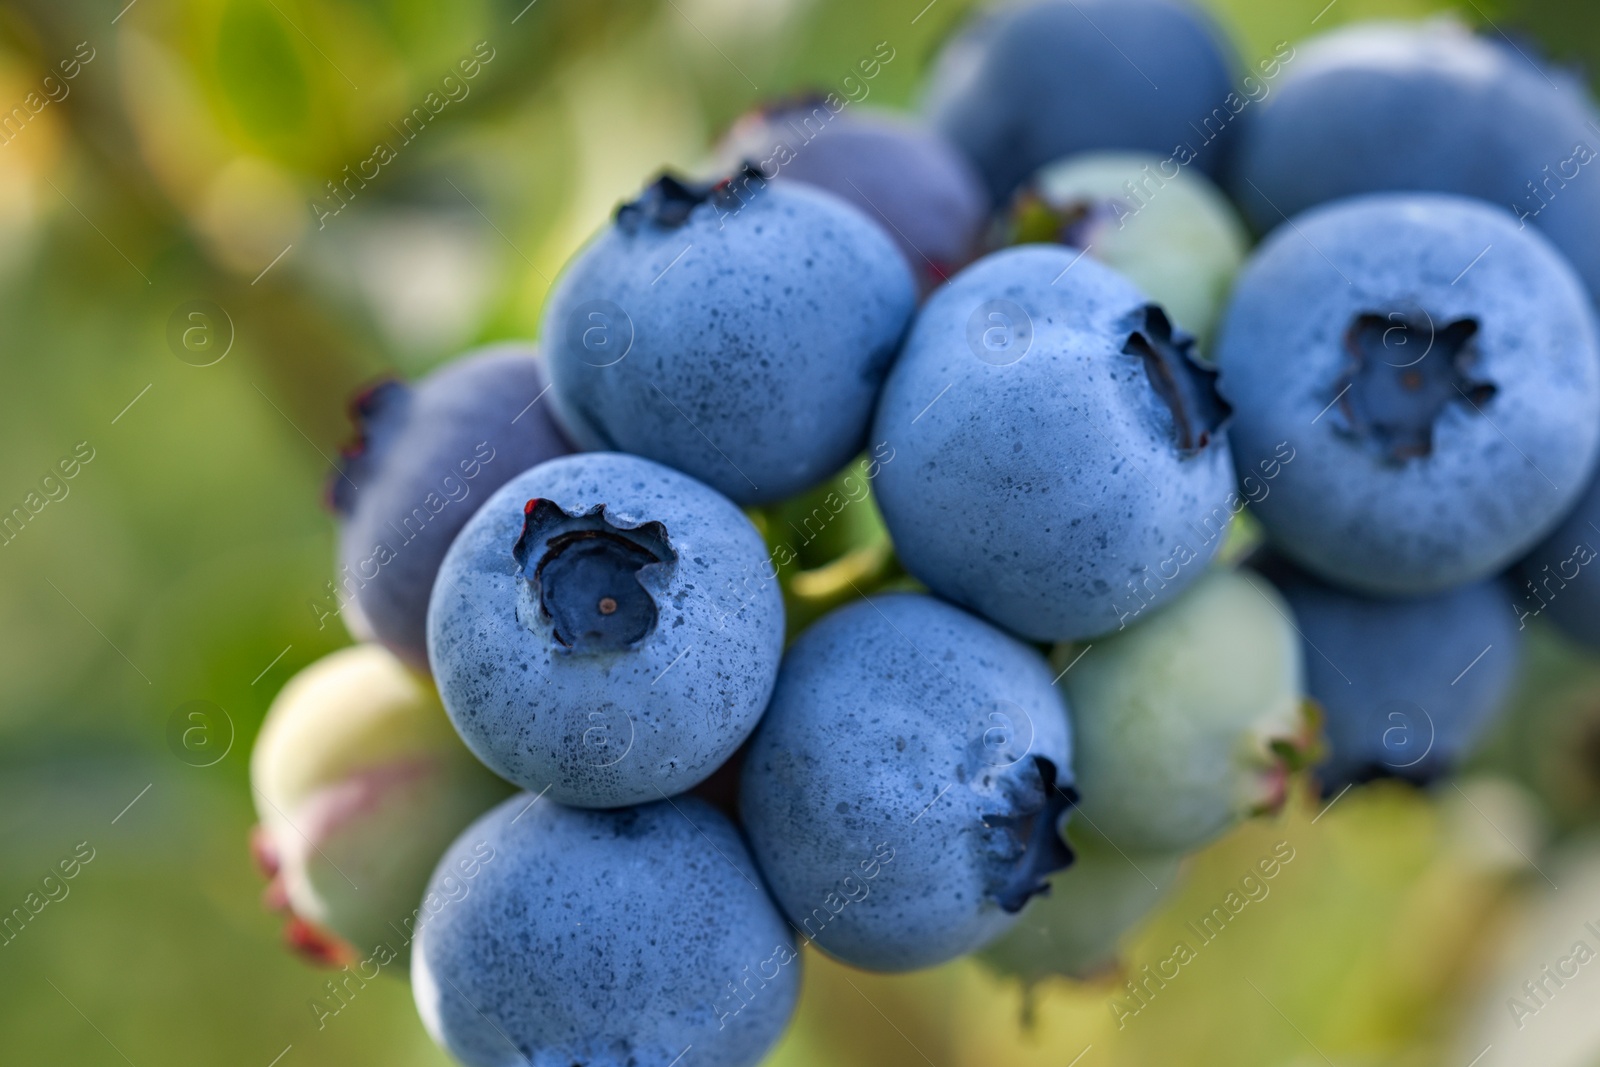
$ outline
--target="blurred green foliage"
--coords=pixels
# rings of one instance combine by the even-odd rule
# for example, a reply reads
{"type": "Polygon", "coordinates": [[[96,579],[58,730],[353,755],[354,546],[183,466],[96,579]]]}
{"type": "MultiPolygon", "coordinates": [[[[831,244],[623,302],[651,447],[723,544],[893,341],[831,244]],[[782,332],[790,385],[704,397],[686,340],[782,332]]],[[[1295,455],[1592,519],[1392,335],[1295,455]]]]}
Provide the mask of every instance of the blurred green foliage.
{"type": "MultiPolygon", "coordinates": [[[[319,1031],[309,1004],[325,977],[283,952],[244,844],[253,819],[245,756],[273,692],[294,671],[350,639],[311,609],[331,574],[332,526],[318,504],[331,457],[347,430],[343,398],[375,374],[416,374],[475,342],[535,334],[542,297],[566,256],[658,166],[695,167],[720,129],[755,100],[810,87],[835,88],[881,40],[895,56],[870,85],[869,105],[911,102],[927,57],[972,4],[962,0],[141,0],[12,0],[0,8],[0,115],[22,106],[26,119],[0,141],[0,507],[47,501],[1,549],[0,912],[25,905],[52,867],[85,842],[95,857],[0,950],[0,1061],[23,1064],[440,1064],[400,981],[374,982],[319,1031]],[[173,709],[200,698],[226,709],[205,767],[167,740],[173,709]],[[179,358],[167,341],[174,313],[201,298],[224,311],[199,323],[225,357],[206,367],[179,358]],[[94,455],[64,487],[41,480],[82,442],[94,455]],[[361,166],[382,142],[395,153],[376,175],[361,166]],[[408,138],[397,126],[421,107],[428,121],[408,138]],[[66,82],[64,62],[93,53],[66,82]]],[[[966,963],[894,981],[813,962],[800,1019],[775,1063],[1065,1064],[1092,1043],[1085,1067],[1108,1063],[1313,1064],[1307,1033],[1343,1063],[1432,1063],[1471,967],[1489,948],[1508,867],[1477,862],[1448,837],[1449,812],[1408,796],[1346,802],[1318,825],[1294,815],[1309,858],[1246,939],[1199,962],[1211,970],[1165,1000],[1172,1012],[1119,1046],[1101,992],[1062,985],[1041,990],[1036,1029],[1020,1030],[1021,993],[966,963]]],[[[1353,18],[1431,12],[1423,0],[1217,0],[1245,58],[1353,18]]],[[[1563,58],[1600,52],[1595,12],[1550,0],[1501,0],[1492,17],[1539,32],[1563,58]]],[[[1252,827],[1199,859],[1181,901],[1196,908],[1219,894],[1279,826],[1252,827]]],[[[1161,958],[1150,933],[1134,959],[1161,958]]]]}

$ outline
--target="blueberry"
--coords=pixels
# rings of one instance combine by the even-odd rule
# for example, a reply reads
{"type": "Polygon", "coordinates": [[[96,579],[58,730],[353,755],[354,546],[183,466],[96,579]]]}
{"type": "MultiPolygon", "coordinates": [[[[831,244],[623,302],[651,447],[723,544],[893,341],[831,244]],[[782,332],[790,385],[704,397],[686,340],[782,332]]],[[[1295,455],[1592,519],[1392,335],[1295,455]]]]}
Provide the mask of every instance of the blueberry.
{"type": "Polygon", "coordinates": [[[1116,971],[1120,943],[1154,910],[1166,892],[1176,884],[1184,856],[1180,853],[1137,854],[1121,850],[1072,818],[1068,835],[1075,858],[1072,866],[1050,878],[1050,893],[1039,896],[1016,926],[981,952],[979,959],[998,974],[1019,978],[1026,986],[1057,975],[1086,981],[1116,971]]]}
{"type": "Polygon", "coordinates": [[[1035,241],[1055,242],[1080,249],[1126,276],[1183,325],[1203,339],[1210,334],[1250,243],[1243,223],[1220,189],[1194,169],[1174,168],[1160,156],[1128,152],[1097,152],[1075,156],[1042,168],[1016,193],[1005,228],[1008,244],[1035,241]]]}
{"type": "Polygon", "coordinates": [[[904,259],[878,226],[837,197],[797,183],[769,183],[750,170],[713,187],[692,187],[664,175],[639,200],[619,207],[616,219],[568,264],[543,313],[557,415],[576,441],[589,448],[632,452],[677,468],[744,504],[779,500],[824,481],[862,448],[874,401],[915,304],[914,286],[904,259]]]}
{"type": "Polygon", "coordinates": [[[878,502],[905,567],[939,594],[1033,640],[1088,638],[1126,625],[1146,608],[1165,601],[1197,578],[1220,543],[1232,515],[1233,475],[1222,425],[1227,413],[1210,384],[1215,375],[1195,361],[1191,339],[1117,273],[1068,249],[1034,245],[1005,250],[978,261],[929,298],[886,385],[873,433],[896,450],[874,484],[878,502]]]}
{"type": "Polygon", "coordinates": [[[1372,599],[1334,589],[1303,573],[1286,570],[1273,575],[1292,608],[1303,641],[1308,693],[1323,708],[1329,755],[1318,771],[1325,793],[1375,778],[1402,778],[1423,784],[1454,768],[1505,705],[1521,658],[1521,638],[1512,609],[1514,594],[1505,582],[1496,579],[1464,585],[1430,597],[1372,599]]]}
{"type": "Polygon", "coordinates": [[[438,567],[451,542],[482,501],[513,476],[538,463],[571,451],[550,418],[548,400],[536,402],[547,386],[542,366],[528,346],[506,345],[477,350],[437,370],[413,386],[388,380],[358,395],[350,407],[358,428],[358,442],[345,451],[341,468],[329,484],[329,500],[340,519],[338,583],[332,593],[347,617],[358,637],[379,640],[415,668],[426,669],[425,623],[428,600],[438,567]]]}
{"type": "Polygon", "coordinates": [[[1302,715],[1303,681],[1300,644],[1284,602],[1261,577],[1243,572],[1214,570],[1177,600],[1123,633],[1102,639],[1069,655],[1061,683],[1074,714],[1078,784],[1082,797],[1077,818],[1128,852],[1190,851],[1205,845],[1249,815],[1279,808],[1287,795],[1288,775],[1311,745],[1312,730],[1302,715]]]}
{"type": "Polygon", "coordinates": [[[412,961],[413,995],[427,1030],[442,1047],[469,1067],[670,1064],[679,1059],[706,1067],[754,1067],[783,1031],[798,998],[800,965],[790,931],[764,891],[739,833],[725,817],[694,797],[607,812],[577,810],[526,794],[511,798],[466,829],[441,859],[429,887],[428,910],[412,961]]]}
{"type": "Polygon", "coordinates": [[[1002,7],[979,18],[944,49],[932,73],[925,108],[930,120],[966,152],[982,172],[996,202],[1004,202],[1020,182],[1039,167],[1080,151],[1127,149],[1170,155],[1178,166],[1197,165],[1213,174],[1222,162],[1242,99],[1233,89],[1235,58],[1224,35],[1198,6],[1171,0],[1039,0],[1002,7]]]}
{"type": "Polygon", "coordinates": [[[1600,651],[1600,576],[1595,562],[1600,558],[1600,479],[1595,480],[1560,524],[1522,560],[1516,571],[1518,591],[1516,610],[1521,626],[1530,618],[1545,616],[1570,637],[1600,651]]]}
{"type": "Polygon", "coordinates": [[[429,613],[429,652],[444,704],[469,748],[503,777],[563,803],[587,807],[621,806],[683,792],[709,776],[751,733],[771,694],[785,633],[782,600],[760,534],[731,502],[689,477],[638,457],[612,453],[588,453],[552,460],[518,476],[489,499],[464,529],[442,564],[429,613]]]}
{"type": "Polygon", "coordinates": [[[989,200],[983,181],[963,154],[935,130],[895,113],[848,109],[831,97],[802,97],[752,112],[731,128],[718,153],[730,166],[752,160],[766,177],[797,181],[838,194],[880,225],[904,254],[923,292],[933,289],[974,257],[988,216],[989,200]]]}
{"type": "Polygon", "coordinates": [[[1375,194],[1317,208],[1275,232],[1246,264],[1226,313],[1216,351],[1222,390],[1235,409],[1229,437],[1243,477],[1245,460],[1287,443],[1294,457],[1251,505],[1274,544],[1302,565],[1341,585],[1376,594],[1420,595],[1488,576],[1506,567],[1541,538],[1578,497],[1591,473],[1600,444],[1600,346],[1590,302],[1577,276],[1545,239],[1491,204],[1438,194],[1375,194]]]}
{"type": "Polygon", "coordinates": [[[1317,204],[1358,194],[1385,191],[1431,191],[1472,196],[1491,201],[1539,228],[1570,258],[1592,291],[1600,287],[1600,181],[1582,173],[1600,154],[1595,112],[1579,78],[1534,63],[1525,48],[1478,36],[1451,20],[1433,20],[1421,23],[1369,23],[1337,30],[1302,45],[1268,95],[1244,115],[1237,147],[1232,189],[1248,217],[1263,231],[1317,204]]]}
{"type": "Polygon", "coordinates": [[[770,708],[752,742],[743,774],[739,807],[756,857],[775,897],[795,928],[827,953],[849,964],[873,970],[900,971],[932,966],[980,947],[1006,930],[1046,875],[1071,861],[1057,828],[1071,800],[1071,751],[1066,714],[1041,655],[965,612],[927,596],[895,593],[849,604],[820,619],[795,642],[785,659],[770,708]]]}
{"type": "Polygon", "coordinates": [[[467,824],[504,798],[511,788],[491,774],[461,745],[431,686],[379,645],[364,645],[337,651],[297,673],[272,702],[252,752],[249,772],[262,828],[257,847],[274,881],[270,896],[280,897],[295,916],[346,941],[360,959],[380,945],[403,957],[421,894],[439,854],[467,824]]]}

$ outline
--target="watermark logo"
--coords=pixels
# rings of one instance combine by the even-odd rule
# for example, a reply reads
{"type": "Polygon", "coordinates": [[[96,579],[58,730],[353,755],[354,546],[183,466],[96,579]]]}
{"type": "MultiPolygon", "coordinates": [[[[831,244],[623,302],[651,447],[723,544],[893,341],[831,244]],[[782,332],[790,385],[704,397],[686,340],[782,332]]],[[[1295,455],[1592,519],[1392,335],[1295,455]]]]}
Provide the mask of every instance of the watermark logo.
{"type": "Polygon", "coordinates": [[[1009,300],[997,299],[982,303],[969,317],[966,328],[966,338],[971,351],[983,362],[996,366],[1006,366],[1016,363],[1026,356],[1032,345],[1034,330],[1031,318],[1021,306],[1009,300]]]}
{"type": "Polygon", "coordinates": [[[634,327],[631,318],[621,307],[609,300],[591,300],[579,305],[568,317],[566,336],[568,350],[592,367],[603,368],[617,364],[629,354],[635,337],[634,327]]]}
{"type": "Polygon", "coordinates": [[[983,765],[997,769],[1013,766],[1025,758],[1033,747],[1035,732],[1031,717],[1019,704],[1000,698],[985,703],[976,710],[968,725],[969,746],[983,765]]]}
{"type": "Polygon", "coordinates": [[[197,699],[180,704],[168,717],[165,734],[168,748],[180,761],[191,767],[202,768],[213,766],[228,755],[236,736],[234,725],[226,710],[213,702],[197,699]]]}
{"type": "Polygon", "coordinates": [[[1385,757],[1379,762],[1392,770],[1404,770],[1420,764],[1430,754],[1435,738],[1435,727],[1429,713],[1413,701],[1394,699],[1385,702],[1381,709],[1381,744],[1385,757]]]}
{"type": "Polygon", "coordinates": [[[219,362],[229,354],[235,338],[234,324],[226,310],[214,302],[206,299],[196,299],[185,302],[173,310],[166,323],[166,339],[169,350],[184,363],[197,367],[207,367],[219,362]]]}
{"type": "Polygon", "coordinates": [[[613,766],[627,757],[634,743],[635,737],[634,721],[627,712],[609,703],[604,709],[589,711],[581,737],[584,761],[591,767],[602,768],[613,766]]]}

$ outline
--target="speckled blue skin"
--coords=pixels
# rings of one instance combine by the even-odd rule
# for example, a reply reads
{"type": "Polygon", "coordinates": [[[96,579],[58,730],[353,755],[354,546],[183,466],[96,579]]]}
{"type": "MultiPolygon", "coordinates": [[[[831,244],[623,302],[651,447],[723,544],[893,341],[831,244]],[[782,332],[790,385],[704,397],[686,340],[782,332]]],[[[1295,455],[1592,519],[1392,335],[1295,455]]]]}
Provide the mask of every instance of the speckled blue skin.
{"type": "Polygon", "coordinates": [[[1522,642],[1511,607],[1514,592],[1500,579],[1468,584],[1436,596],[1410,599],[1373,599],[1342,592],[1298,572],[1279,570],[1271,575],[1289,602],[1303,641],[1308,695],[1322,706],[1329,753],[1316,772],[1325,792],[1381,776],[1425,782],[1451,770],[1470,749],[1507,701],[1521,660],[1522,642]]]}
{"type": "Polygon", "coordinates": [[[372,636],[416,669],[426,669],[425,616],[434,578],[449,545],[477,508],[506,481],[531,466],[572,451],[551,419],[548,397],[534,404],[548,386],[542,365],[529,345],[500,345],[467,353],[410,387],[387,382],[359,396],[352,406],[365,442],[347,452],[329,487],[330,501],[340,519],[337,587],[341,601],[354,593],[353,609],[366,620],[372,636]]]}
{"type": "Polygon", "coordinates": [[[783,605],[760,534],[732,503],[691,478],[636,456],[589,452],[555,460],[523,473],[496,493],[461,532],[442,565],[429,612],[429,653],[439,692],[456,728],[476,755],[504,778],[565,804],[612,808],[684,792],[710,775],[752,732],[772,692],[784,635],[783,605]],[[656,606],[656,622],[645,637],[611,650],[562,646],[541,589],[515,555],[532,499],[549,501],[571,516],[590,515],[624,536],[642,536],[661,524],[676,561],[652,564],[627,577],[634,604],[656,606]]]}
{"type": "Polygon", "coordinates": [[[924,108],[931,121],[967,153],[984,175],[995,202],[1003,202],[1035,169],[1074,153],[1107,149],[1142,150],[1169,156],[1183,144],[1199,155],[1192,161],[1212,174],[1222,163],[1238,122],[1234,115],[1240,96],[1230,108],[1236,61],[1226,38],[1199,7],[1170,0],[1044,0],[1001,7],[977,19],[945,48],[936,62],[924,108]]]}
{"type": "Polygon", "coordinates": [[[876,481],[875,493],[903,563],[935,592],[1033,640],[1076,640],[1117,630],[1195,581],[1220,544],[1232,514],[1233,471],[1224,434],[1215,432],[1191,455],[1179,448],[1173,411],[1157,394],[1141,358],[1122,352],[1139,325],[1146,298],[1117,273],[1071,249],[1026,245],[987,256],[958,275],[927,302],[884,389],[872,434],[897,450],[876,481]],[[999,365],[1022,348],[1022,330],[1014,324],[1011,348],[981,359],[987,309],[996,300],[1010,301],[1031,324],[1032,342],[1015,362],[999,365]]]}
{"type": "Polygon", "coordinates": [[[543,328],[558,416],[574,440],[585,446],[635,453],[684,471],[744,505],[779,500],[812,487],[838,470],[863,447],[872,406],[916,302],[913,282],[904,258],[880,227],[835,196],[795,183],[771,183],[740,177],[725,197],[698,204],[679,225],[666,224],[628,207],[567,265],[544,312],[543,328]]]}
{"type": "Polygon", "coordinates": [[[796,181],[829,191],[851,203],[880,225],[902,251],[923,292],[933,289],[977,255],[990,210],[989,196],[983,181],[965,155],[936,130],[894,113],[847,108],[836,112],[821,98],[779,104],[753,112],[736,123],[718,151],[729,168],[745,161],[755,162],[763,174],[780,181],[796,181]]]}
{"type": "Polygon", "coordinates": [[[872,971],[902,971],[931,966],[978,949],[1003,933],[1018,917],[1001,902],[1020,906],[1035,883],[1018,870],[1045,870],[1068,860],[1057,832],[1071,780],[1068,719],[1040,654],[965,612],[930,597],[900,593],[852,603],[829,614],[801,635],[786,656],[772,705],[750,747],[742,778],[740,809],[753,851],[775,897],[800,934],[837,959],[872,971]]]}
{"type": "Polygon", "coordinates": [[[1445,20],[1423,23],[1367,23],[1341,29],[1302,44],[1267,98],[1242,116],[1231,190],[1247,216],[1262,231],[1320,203],[1363,193],[1398,190],[1446,192],[1479,197],[1511,210],[1545,233],[1572,260],[1592,291],[1600,289],[1600,183],[1591,172],[1600,162],[1600,137],[1590,124],[1598,118],[1580,81],[1564,71],[1537,67],[1527,52],[1445,20]],[[1578,145],[1587,147],[1587,157],[1573,158],[1578,145]]]}
{"type": "Polygon", "coordinates": [[[1546,617],[1567,635],[1595,650],[1600,650],[1600,478],[1591,484],[1572,511],[1516,568],[1516,610],[1523,627],[1534,617],[1546,617]]]}
{"type": "Polygon", "coordinates": [[[1229,437],[1240,466],[1287,440],[1296,455],[1253,509],[1274,543],[1297,562],[1336,583],[1375,594],[1422,595],[1501,571],[1542,537],[1574,501],[1589,479],[1600,443],[1600,353],[1590,301],[1574,271],[1542,236],[1492,204],[1436,194],[1375,194],[1317,208],[1276,231],[1245,266],[1225,314],[1216,351],[1221,389],[1235,409],[1229,437]],[[1375,370],[1435,373],[1449,357],[1451,324],[1475,320],[1478,329],[1464,350],[1468,364],[1431,423],[1429,452],[1399,459],[1351,418],[1348,374],[1357,361],[1347,332],[1358,316],[1373,312],[1384,322],[1414,318],[1420,328],[1377,338],[1365,365],[1375,370]],[[1494,394],[1468,399],[1481,386],[1494,394]]]}
{"type": "Polygon", "coordinates": [[[439,1044],[468,1067],[633,1067],[670,1064],[692,1045],[684,1062],[711,1067],[754,1067],[783,1031],[797,1000],[801,964],[789,930],[764,890],[739,833],[723,815],[694,797],[611,812],[581,811],[523,793],[498,806],[464,831],[441,860],[429,888],[411,967],[413,994],[426,1028],[439,1044]]]}

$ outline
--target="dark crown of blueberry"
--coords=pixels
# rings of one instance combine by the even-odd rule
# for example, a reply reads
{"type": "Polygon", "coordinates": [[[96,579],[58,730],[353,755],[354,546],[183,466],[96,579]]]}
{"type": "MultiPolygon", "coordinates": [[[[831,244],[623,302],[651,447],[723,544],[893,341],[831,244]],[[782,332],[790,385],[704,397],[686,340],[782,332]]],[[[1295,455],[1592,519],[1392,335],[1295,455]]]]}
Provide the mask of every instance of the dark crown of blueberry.
{"type": "Polygon", "coordinates": [[[411,387],[396,378],[384,376],[355,393],[346,405],[353,430],[351,438],[340,448],[339,459],[325,487],[325,505],[338,516],[348,518],[354,511],[360,485],[373,476],[389,443],[401,429],[412,392],[411,387]]]}
{"type": "Polygon", "coordinates": [[[1231,409],[1216,390],[1217,372],[1194,359],[1194,338],[1175,330],[1165,312],[1156,304],[1149,304],[1138,310],[1139,322],[1123,346],[1123,354],[1141,357],[1152,388],[1171,413],[1175,443],[1180,455],[1186,458],[1197,454],[1208,446],[1231,415],[1231,409]]]}
{"type": "Polygon", "coordinates": [[[1035,755],[1032,759],[1042,788],[1039,797],[1014,814],[983,815],[983,826],[1003,830],[1011,835],[1023,850],[1008,879],[993,895],[1004,911],[1015,914],[1034,896],[1048,892],[1048,876],[1070,866],[1076,858],[1060,832],[1061,817],[1076,804],[1078,797],[1074,789],[1057,785],[1057,769],[1051,760],[1035,755]]]}
{"type": "Polygon", "coordinates": [[[525,503],[523,528],[512,552],[520,571],[537,592],[541,613],[552,625],[555,642],[574,653],[619,652],[633,648],[652,633],[659,617],[656,602],[639,578],[645,567],[675,561],[663,524],[653,521],[632,529],[615,525],[607,518],[603,504],[584,514],[570,514],[551,500],[536,498],[525,503]]]}
{"type": "Polygon", "coordinates": [[[725,211],[734,211],[743,206],[746,198],[765,188],[767,181],[756,164],[747,161],[733,174],[716,182],[704,183],[690,182],[665,171],[634,200],[622,204],[616,209],[616,227],[631,235],[647,224],[673,230],[686,224],[695,209],[702,204],[711,203],[725,211]]]}
{"type": "Polygon", "coordinates": [[[1439,330],[1425,312],[1417,314],[1363,312],[1355,316],[1343,337],[1350,361],[1335,387],[1339,418],[1334,423],[1346,433],[1375,445],[1388,463],[1397,464],[1432,454],[1434,425],[1449,404],[1465,404],[1475,413],[1496,394],[1497,386],[1471,376],[1478,354],[1475,341],[1480,325],[1471,318],[1452,321],[1439,330]]]}

